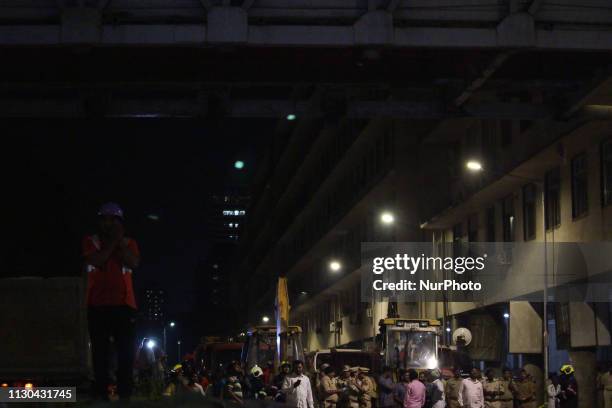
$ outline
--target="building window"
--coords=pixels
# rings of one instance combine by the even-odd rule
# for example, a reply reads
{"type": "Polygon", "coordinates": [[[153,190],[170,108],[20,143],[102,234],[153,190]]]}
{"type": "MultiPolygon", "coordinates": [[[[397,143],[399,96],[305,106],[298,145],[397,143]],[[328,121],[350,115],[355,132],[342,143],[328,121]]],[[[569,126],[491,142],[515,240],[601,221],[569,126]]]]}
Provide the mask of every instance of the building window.
{"type": "Polygon", "coordinates": [[[495,234],[495,206],[491,206],[493,207],[489,207],[486,211],[486,238],[487,242],[495,242],[496,239],[495,234]]]}
{"type": "Polygon", "coordinates": [[[502,201],[502,216],[503,238],[503,242],[510,242],[514,241],[515,220],[514,211],[514,200],[511,194],[502,201]]]}
{"type": "Polygon", "coordinates": [[[571,167],[572,177],[571,181],[572,189],[572,215],[574,219],[588,213],[588,183],[587,158],[585,152],[574,157],[571,162],[571,167]]]}
{"type": "Polygon", "coordinates": [[[463,230],[462,225],[463,224],[459,223],[453,226],[453,241],[454,243],[458,243],[462,242],[463,236],[463,230]]]}
{"type": "Polygon", "coordinates": [[[560,187],[561,183],[560,176],[560,170],[558,167],[547,172],[545,176],[545,199],[546,203],[545,210],[546,216],[545,220],[546,224],[546,229],[555,228],[560,225],[560,187]]]}
{"type": "Polygon", "coordinates": [[[534,239],[536,235],[535,219],[536,215],[536,186],[531,183],[523,186],[523,218],[524,240],[527,241],[534,239]]]}
{"type": "Polygon", "coordinates": [[[478,214],[472,214],[468,219],[468,242],[477,242],[478,240],[478,214]]]}
{"type": "Polygon", "coordinates": [[[612,203],[612,139],[606,141],[602,144],[601,153],[602,184],[602,204],[606,206],[612,203]]]}

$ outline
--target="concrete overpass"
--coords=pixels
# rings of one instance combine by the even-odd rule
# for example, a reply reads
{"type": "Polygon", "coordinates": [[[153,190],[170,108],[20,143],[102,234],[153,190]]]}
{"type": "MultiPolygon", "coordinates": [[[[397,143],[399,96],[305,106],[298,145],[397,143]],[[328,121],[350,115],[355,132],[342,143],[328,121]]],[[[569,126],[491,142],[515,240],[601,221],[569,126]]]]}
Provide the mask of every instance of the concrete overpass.
{"type": "Polygon", "coordinates": [[[163,45],[201,46],[236,44],[261,47],[296,46],[335,47],[359,47],[382,46],[394,47],[493,48],[524,48],[546,50],[610,50],[612,46],[612,7],[607,0],[500,0],[180,0],[5,0],[0,5],[0,45],[47,45],[86,44],[99,46],[120,45],[126,46],[163,45]]]}
{"type": "Polygon", "coordinates": [[[7,0],[0,2],[0,117],[176,117],[283,118],[287,115],[365,119],[382,116],[431,120],[470,118],[537,120],[578,114],[584,97],[612,76],[612,6],[605,0],[325,0],[7,0]],[[318,106],[311,106],[316,94],[318,106]]]}

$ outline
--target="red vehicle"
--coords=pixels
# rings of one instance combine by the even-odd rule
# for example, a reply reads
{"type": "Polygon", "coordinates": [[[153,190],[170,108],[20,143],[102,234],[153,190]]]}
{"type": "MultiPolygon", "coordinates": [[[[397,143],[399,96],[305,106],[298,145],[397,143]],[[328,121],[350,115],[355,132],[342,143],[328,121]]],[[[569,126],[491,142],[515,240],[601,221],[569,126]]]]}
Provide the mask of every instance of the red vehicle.
{"type": "Polygon", "coordinates": [[[196,361],[198,364],[202,365],[208,369],[215,370],[220,367],[226,367],[231,361],[240,361],[243,344],[235,342],[230,343],[226,342],[216,341],[215,342],[207,343],[201,346],[194,352],[196,361]]]}

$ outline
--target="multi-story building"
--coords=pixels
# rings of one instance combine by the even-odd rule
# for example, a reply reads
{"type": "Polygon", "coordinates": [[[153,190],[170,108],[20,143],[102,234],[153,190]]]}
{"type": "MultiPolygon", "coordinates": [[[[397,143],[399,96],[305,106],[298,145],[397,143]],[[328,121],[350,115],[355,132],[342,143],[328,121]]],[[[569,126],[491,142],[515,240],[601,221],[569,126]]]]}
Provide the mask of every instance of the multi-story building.
{"type": "Polygon", "coordinates": [[[166,297],[166,293],[163,289],[155,288],[150,288],[145,290],[144,295],[144,305],[145,319],[149,325],[162,325],[165,321],[166,297]]]}
{"type": "MultiPolygon", "coordinates": [[[[612,183],[612,124],[608,121],[591,121],[556,135],[543,136],[546,124],[533,125],[502,150],[479,151],[486,162],[499,164],[488,173],[475,174],[464,170],[452,183],[454,195],[464,194],[456,205],[433,216],[423,227],[433,242],[545,242],[549,261],[546,272],[529,270],[524,273],[546,275],[547,280],[535,285],[533,279],[521,279],[520,271],[513,274],[509,283],[518,295],[544,291],[544,284],[549,292],[563,286],[561,272],[570,258],[563,255],[568,242],[593,243],[608,241],[612,238],[612,218],[610,194],[612,183]]],[[[544,349],[543,330],[546,323],[548,335],[549,370],[557,373],[562,364],[573,363],[582,388],[581,406],[591,406],[596,362],[609,361],[611,348],[611,303],[567,301],[558,302],[553,298],[547,305],[547,313],[544,321],[542,302],[511,301],[500,304],[448,302],[445,306],[450,329],[478,324],[480,336],[469,353],[483,364],[516,367],[529,363],[542,367],[542,354],[544,349]]],[[[462,153],[459,162],[464,164],[476,155],[467,147],[475,140],[481,148],[488,141],[481,135],[475,138],[465,135],[457,141],[462,153]]],[[[426,315],[440,317],[441,304],[426,303],[426,315]]]]}
{"type": "Polygon", "coordinates": [[[218,244],[213,245],[209,251],[209,255],[199,264],[196,270],[195,282],[196,300],[196,314],[199,320],[203,323],[200,332],[201,335],[215,335],[226,334],[230,331],[229,321],[223,317],[235,313],[232,303],[228,302],[229,296],[230,278],[229,271],[236,244],[232,243],[218,244]]]}
{"type": "Polygon", "coordinates": [[[211,244],[205,257],[196,268],[194,281],[196,295],[195,312],[201,322],[200,334],[213,335],[227,334],[230,330],[230,321],[222,317],[235,313],[235,309],[229,301],[231,277],[229,272],[233,263],[235,250],[247,217],[247,208],[249,204],[249,197],[242,187],[228,188],[221,193],[213,194],[208,203],[207,226],[207,234],[211,244]]]}
{"type": "MultiPolygon", "coordinates": [[[[273,314],[274,286],[279,275],[287,276],[292,306],[290,321],[303,327],[303,342],[308,351],[340,346],[369,347],[378,332],[378,322],[387,315],[389,299],[363,303],[361,295],[361,242],[417,241],[430,243],[543,241],[544,221],[539,211],[542,188],[546,190],[547,246],[561,241],[582,242],[609,240],[611,234],[609,209],[611,124],[606,109],[580,110],[586,104],[612,103],[606,89],[599,88],[577,102],[562,119],[552,117],[533,120],[509,114],[501,118],[456,118],[433,120],[376,118],[368,121],[306,118],[281,129],[288,141],[282,150],[271,153],[261,169],[248,223],[239,248],[239,265],[233,279],[245,283],[234,288],[234,302],[248,307],[248,323],[257,324],[263,315],[273,314]],[[474,175],[465,167],[468,160],[478,160],[482,171],[474,175]]],[[[543,363],[542,304],[524,302],[424,302],[415,300],[396,304],[400,317],[442,319],[446,334],[442,341],[448,344],[453,330],[462,326],[472,330],[473,339],[468,352],[474,365],[494,367],[531,365],[541,370],[543,363]]],[[[572,362],[580,373],[577,378],[584,391],[580,406],[592,407],[595,361],[608,355],[610,340],[610,304],[589,305],[575,302],[549,305],[546,319],[549,335],[550,370],[556,371],[561,363],[572,362]]],[[[517,294],[540,290],[544,287],[528,287],[518,278],[513,288],[517,294]]]]}
{"type": "Polygon", "coordinates": [[[246,209],[249,203],[249,197],[239,192],[234,191],[215,194],[210,196],[207,221],[208,235],[213,243],[219,243],[224,244],[229,243],[234,244],[238,241],[246,216],[246,209]]]}

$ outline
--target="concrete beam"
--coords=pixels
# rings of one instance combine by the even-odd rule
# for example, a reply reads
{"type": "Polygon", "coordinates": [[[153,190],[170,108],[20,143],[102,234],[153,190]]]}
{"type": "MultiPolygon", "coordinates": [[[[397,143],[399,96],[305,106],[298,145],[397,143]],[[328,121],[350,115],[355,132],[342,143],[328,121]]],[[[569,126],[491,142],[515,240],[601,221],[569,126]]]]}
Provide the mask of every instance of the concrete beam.
{"type": "Polygon", "coordinates": [[[221,7],[212,7],[207,14],[207,38],[208,42],[217,43],[247,43],[249,31],[248,26],[248,15],[247,10],[241,7],[231,7],[223,6],[221,7]]]}
{"type": "Polygon", "coordinates": [[[65,44],[95,44],[100,43],[102,31],[102,13],[100,9],[96,8],[74,7],[63,8],[61,15],[61,42],[65,44]]]}
{"type": "Polygon", "coordinates": [[[354,25],[354,44],[360,46],[381,46],[393,44],[393,36],[394,32],[393,27],[393,17],[391,12],[384,10],[372,10],[363,15],[354,25]]]}
{"type": "MultiPolygon", "coordinates": [[[[75,98],[41,97],[32,98],[20,97],[0,97],[0,117],[30,117],[79,116],[91,114],[102,116],[132,116],[136,117],[147,116],[194,117],[204,115],[208,112],[207,97],[150,98],[146,95],[121,98],[111,98],[99,93],[88,92],[88,103],[75,98]],[[96,112],[88,112],[88,106],[97,106],[96,112]]],[[[347,104],[345,116],[354,119],[360,118],[365,119],[380,117],[404,119],[433,119],[473,117],[477,118],[520,119],[541,119],[551,116],[552,108],[542,105],[506,103],[467,104],[464,110],[452,112],[446,110],[441,102],[387,101],[352,101],[347,104]]],[[[222,101],[222,110],[227,117],[254,118],[282,118],[291,112],[301,117],[318,117],[325,114],[320,108],[307,110],[305,102],[296,102],[288,100],[245,100],[222,101]]]]}
{"type": "MultiPolygon", "coordinates": [[[[459,22],[477,25],[484,23],[495,25],[509,14],[509,2],[492,2],[488,0],[471,0],[460,7],[448,7],[448,0],[378,0],[371,2],[371,11],[382,9],[393,12],[395,21],[405,23],[410,26],[421,26],[425,23],[434,26],[442,26],[446,22],[459,22]]],[[[366,1],[328,0],[258,0],[248,7],[253,0],[245,0],[241,7],[249,10],[251,16],[257,18],[259,22],[282,22],[287,25],[301,24],[308,20],[317,25],[324,21],[341,21],[349,26],[364,14],[366,1]]],[[[223,4],[221,0],[166,1],[156,0],[82,0],[85,5],[101,8],[101,4],[107,2],[109,15],[120,15],[125,24],[143,22],[160,23],[173,21],[178,18],[193,22],[202,17],[202,9],[208,10],[216,5],[223,4]]],[[[513,10],[519,12],[524,9],[527,13],[537,17],[539,22],[555,25],[561,23],[566,23],[578,28],[583,24],[597,29],[598,24],[608,25],[612,24],[612,11],[607,0],[589,0],[588,8],[579,3],[566,0],[559,2],[546,2],[542,0],[512,0],[513,10]]],[[[69,6],[76,1],[45,0],[47,1],[22,0],[18,2],[0,2],[0,18],[4,24],[15,22],[29,22],[34,25],[59,18],[59,3],[65,3],[69,6]]]]}
{"type": "Polygon", "coordinates": [[[493,61],[483,70],[479,77],[472,81],[466,88],[454,101],[454,106],[459,107],[465,104],[473,94],[485,84],[488,79],[492,77],[495,72],[507,61],[509,57],[513,55],[515,51],[506,51],[497,55],[493,61]]]}
{"type": "MultiPolygon", "coordinates": [[[[352,47],[385,42],[389,35],[388,28],[370,30],[364,20],[357,32],[353,26],[321,25],[244,25],[246,13],[244,9],[236,7],[242,11],[220,12],[216,17],[216,28],[209,29],[205,24],[103,24],[101,40],[96,41],[97,27],[76,29],[86,33],[90,45],[118,46],[169,45],[185,45],[196,46],[240,42],[248,46],[267,47],[281,46],[352,47]],[[234,30],[224,26],[223,22],[236,21],[238,28],[234,30]],[[247,31],[246,39],[244,32],[245,27],[247,31]]],[[[408,27],[394,27],[390,46],[402,48],[473,48],[494,49],[512,47],[546,50],[612,51],[612,31],[564,28],[550,30],[538,29],[534,31],[535,41],[531,42],[531,35],[524,32],[516,39],[512,38],[513,28],[502,27],[500,35],[496,29],[487,28],[408,27]]],[[[35,25],[0,25],[0,45],[53,45],[70,44],[61,37],[62,26],[53,24],[35,25]]],[[[78,35],[71,34],[67,37],[74,39],[78,35]]],[[[74,23],[77,28],[82,23],[74,23]]],[[[387,19],[381,16],[375,18],[387,19]]]]}
{"type": "Polygon", "coordinates": [[[511,47],[524,48],[536,46],[536,37],[535,22],[533,16],[527,13],[516,12],[509,15],[497,26],[497,44],[501,47],[511,47]]]}

